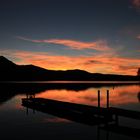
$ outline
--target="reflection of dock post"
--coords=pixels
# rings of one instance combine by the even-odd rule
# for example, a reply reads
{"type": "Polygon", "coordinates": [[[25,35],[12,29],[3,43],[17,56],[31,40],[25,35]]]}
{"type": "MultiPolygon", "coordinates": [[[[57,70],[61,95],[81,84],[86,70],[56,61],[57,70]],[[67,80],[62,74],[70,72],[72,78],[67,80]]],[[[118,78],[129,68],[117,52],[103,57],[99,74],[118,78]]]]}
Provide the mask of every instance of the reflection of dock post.
{"type": "Polygon", "coordinates": [[[29,110],[28,112],[28,107],[26,107],[26,115],[28,115],[28,114],[29,110]]]}
{"type": "Polygon", "coordinates": [[[109,90],[107,90],[107,108],[109,108],[109,90]]]}
{"type": "Polygon", "coordinates": [[[26,98],[28,99],[28,94],[26,94],[26,98]]]}
{"type": "Polygon", "coordinates": [[[107,128],[106,135],[106,140],[109,140],[109,130],[107,128]]]}
{"type": "Polygon", "coordinates": [[[98,124],[97,129],[97,140],[100,140],[100,126],[98,124]]]}
{"type": "Polygon", "coordinates": [[[116,113],[115,115],[115,124],[118,125],[119,125],[119,117],[116,113]]]}
{"type": "Polygon", "coordinates": [[[35,114],[35,109],[33,109],[33,114],[35,114]]]}
{"type": "Polygon", "coordinates": [[[100,108],[100,90],[98,90],[98,108],[100,108]]]}

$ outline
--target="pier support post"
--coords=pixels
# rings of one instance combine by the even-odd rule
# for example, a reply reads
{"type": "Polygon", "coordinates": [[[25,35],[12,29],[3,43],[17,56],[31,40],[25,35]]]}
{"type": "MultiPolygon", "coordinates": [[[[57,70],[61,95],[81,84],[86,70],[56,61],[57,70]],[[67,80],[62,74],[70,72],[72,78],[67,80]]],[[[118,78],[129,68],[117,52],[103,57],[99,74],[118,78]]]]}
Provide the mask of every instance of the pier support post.
{"type": "Polygon", "coordinates": [[[26,109],[26,115],[28,115],[29,111],[27,106],[26,109]]]}
{"type": "Polygon", "coordinates": [[[33,114],[35,114],[35,109],[33,109],[33,114]]]}
{"type": "Polygon", "coordinates": [[[116,113],[115,115],[115,124],[118,125],[119,125],[119,117],[116,113]]]}
{"type": "Polygon", "coordinates": [[[109,108],[109,90],[107,90],[107,108],[109,108]]]}
{"type": "Polygon", "coordinates": [[[98,108],[100,108],[100,90],[98,90],[98,108]]]}
{"type": "Polygon", "coordinates": [[[97,140],[100,140],[100,126],[98,124],[97,129],[97,140]]]}

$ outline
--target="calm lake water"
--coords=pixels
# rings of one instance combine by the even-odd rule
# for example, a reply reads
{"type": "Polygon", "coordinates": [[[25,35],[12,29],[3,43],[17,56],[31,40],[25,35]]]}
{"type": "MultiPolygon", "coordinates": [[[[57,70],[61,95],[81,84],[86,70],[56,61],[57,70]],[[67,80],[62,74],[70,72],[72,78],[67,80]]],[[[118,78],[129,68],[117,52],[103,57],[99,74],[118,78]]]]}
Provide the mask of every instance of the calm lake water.
{"type": "Polygon", "coordinates": [[[22,98],[26,98],[26,94],[35,94],[36,97],[51,99],[68,102],[96,106],[98,105],[98,95],[97,93],[99,89],[101,92],[101,106],[106,108],[106,93],[109,89],[109,96],[110,106],[125,109],[136,111],[140,111],[140,84],[118,85],[99,85],[81,86],[78,88],[79,85],[67,86],[58,86],[60,85],[51,86],[46,83],[43,87],[39,86],[34,86],[26,88],[26,86],[22,87],[22,84],[15,86],[14,84],[9,86],[5,86],[1,85],[0,90],[0,138],[3,140],[7,140],[11,139],[16,140],[16,139],[21,140],[29,139],[40,140],[45,140],[43,139],[52,140],[84,140],[128,140],[133,140],[140,139],[137,135],[128,133],[127,135],[126,132],[127,130],[131,130],[135,132],[140,132],[140,120],[137,120],[123,117],[119,117],[119,125],[123,127],[121,133],[117,132],[113,132],[103,129],[98,125],[92,126],[72,121],[65,118],[59,118],[59,117],[37,111],[33,111],[32,109],[28,109],[28,115],[27,112],[27,108],[22,106],[22,98]]]}

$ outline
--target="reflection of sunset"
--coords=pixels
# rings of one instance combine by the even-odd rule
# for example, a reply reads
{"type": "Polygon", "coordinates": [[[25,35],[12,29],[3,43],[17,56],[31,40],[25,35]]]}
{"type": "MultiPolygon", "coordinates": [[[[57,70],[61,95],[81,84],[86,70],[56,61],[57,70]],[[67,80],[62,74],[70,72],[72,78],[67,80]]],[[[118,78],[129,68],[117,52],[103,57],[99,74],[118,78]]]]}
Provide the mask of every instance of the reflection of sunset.
{"type": "MultiPolygon", "coordinates": [[[[76,103],[83,104],[93,105],[97,106],[98,97],[97,93],[98,89],[94,88],[91,88],[84,91],[77,91],[59,90],[50,90],[43,92],[36,96],[39,97],[51,99],[63,101],[76,103]]],[[[110,88],[100,88],[101,92],[101,104],[102,106],[106,106],[106,91],[109,89],[110,91],[110,103],[112,106],[126,104],[133,103],[137,103],[138,101],[137,95],[139,92],[139,87],[134,85],[135,86],[126,86],[116,87],[113,89],[112,87],[110,88]]]]}
{"type": "Polygon", "coordinates": [[[54,118],[45,118],[43,121],[43,123],[70,123],[70,121],[66,119],[60,118],[56,118],[58,117],[54,118]]]}
{"type": "MultiPolygon", "coordinates": [[[[124,105],[135,104],[139,104],[139,99],[138,95],[140,91],[140,87],[136,85],[130,85],[128,86],[124,86],[110,87],[94,88],[90,88],[86,90],[77,91],[71,90],[62,89],[62,90],[53,89],[51,90],[47,90],[38,94],[36,94],[36,97],[51,99],[68,102],[76,103],[81,104],[92,105],[97,106],[98,104],[98,90],[102,91],[101,92],[101,106],[107,107],[106,106],[107,98],[106,100],[107,93],[106,95],[107,90],[110,90],[110,94],[109,98],[110,102],[110,106],[124,105]]],[[[17,110],[21,110],[25,109],[21,106],[21,99],[26,97],[26,95],[18,95],[14,98],[13,98],[12,102],[8,102],[1,106],[1,111],[2,109],[7,110],[12,109],[17,110]]]]}

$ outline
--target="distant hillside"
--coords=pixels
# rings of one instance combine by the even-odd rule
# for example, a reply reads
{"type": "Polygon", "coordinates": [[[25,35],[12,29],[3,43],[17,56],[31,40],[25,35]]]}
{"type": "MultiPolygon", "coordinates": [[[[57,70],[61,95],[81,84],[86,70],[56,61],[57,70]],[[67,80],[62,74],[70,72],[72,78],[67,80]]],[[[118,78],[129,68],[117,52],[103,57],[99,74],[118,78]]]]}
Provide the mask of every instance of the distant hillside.
{"type": "Polygon", "coordinates": [[[42,81],[47,80],[45,81],[54,80],[64,80],[81,81],[79,80],[85,81],[89,80],[89,81],[93,80],[94,81],[137,81],[135,80],[139,81],[140,79],[140,77],[138,76],[130,76],[106,74],[94,73],[90,73],[86,71],[75,69],[77,70],[70,70],[64,71],[58,70],[60,71],[48,70],[37,66],[31,65],[17,65],[11,61],[6,58],[2,56],[0,56],[0,81],[42,81]]]}

